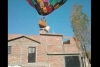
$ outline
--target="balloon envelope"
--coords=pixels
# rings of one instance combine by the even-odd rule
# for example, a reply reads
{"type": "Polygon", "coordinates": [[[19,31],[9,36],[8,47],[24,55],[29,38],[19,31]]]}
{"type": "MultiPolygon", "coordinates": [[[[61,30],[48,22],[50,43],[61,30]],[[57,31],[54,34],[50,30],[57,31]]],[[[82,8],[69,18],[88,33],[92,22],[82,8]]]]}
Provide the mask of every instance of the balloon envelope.
{"type": "Polygon", "coordinates": [[[39,15],[45,16],[51,13],[58,8],[64,4],[67,0],[27,0],[27,1],[32,7],[36,9],[39,15]]]}

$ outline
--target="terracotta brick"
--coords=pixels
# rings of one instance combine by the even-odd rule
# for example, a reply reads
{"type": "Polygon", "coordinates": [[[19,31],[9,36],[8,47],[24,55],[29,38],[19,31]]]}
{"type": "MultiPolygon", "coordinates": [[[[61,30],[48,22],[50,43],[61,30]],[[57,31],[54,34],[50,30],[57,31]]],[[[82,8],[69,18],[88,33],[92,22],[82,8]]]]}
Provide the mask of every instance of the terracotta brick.
{"type": "Polygon", "coordinates": [[[19,55],[20,53],[20,47],[21,49],[20,45],[16,44],[14,46],[13,44],[11,51],[12,55],[19,55]]]}
{"type": "Polygon", "coordinates": [[[27,61],[28,57],[29,56],[25,56],[23,54],[21,60],[22,58],[21,63],[21,64],[25,64],[28,63],[28,59],[27,61]]]}
{"type": "Polygon", "coordinates": [[[63,50],[62,49],[62,45],[48,45],[48,52],[52,53],[55,52],[62,52],[63,50]]]}
{"type": "MultiPolygon", "coordinates": [[[[64,67],[65,63],[64,65],[64,59],[63,55],[61,55],[48,55],[46,54],[50,52],[51,54],[57,52],[59,53],[58,54],[60,53],[59,52],[63,52],[64,49],[64,52],[69,53],[75,53],[79,51],[74,40],[75,39],[69,39],[71,40],[71,44],[68,45],[66,44],[63,45],[62,36],[59,36],[55,35],[57,36],[52,35],[54,36],[50,35],[52,36],[38,35],[34,36],[30,35],[23,35],[25,36],[37,41],[38,41],[42,44],[40,44],[34,41],[28,40],[30,39],[22,38],[12,41],[8,42],[9,43],[8,45],[12,46],[12,47],[11,51],[12,50],[10,55],[8,55],[8,65],[17,64],[21,64],[22,67],[64,67]],[[28,61],[28,48],[29,46],[33,46],[36,47],[36,62],[34,63],[29,64],[28,61]]],[[[9,34],[8,36],[8,40],[11,39],[22,36],[22,35],[18,35],[14,34],[16,35],[12,34],[9,34]]]]}
{"type": "Polygon", "coordinates": [[[37,55],[46,54],[46,46],[45,45],[41,45],[36,47],[37,49],[37,55]]]}
{"type": "Polygon", "coordinates": [[[13,55],[8,55],[8,64],[16,64],[20,63],[20,56],[15,56],[17,55],[11,56],[13,55]]]}
{"type": "Polygon", "coordinates": [[[64,51],[68,53],[74,53],[75,52],[76,53],[80,51],[80,49],[78,49],[76,45],[68,44],[64,44],[64,51]]]}
{"type": "Polygon", "coordinates": [[[47,58],[47,56],[45,55],[38,55],[37,58],[37,62],[46,62],[47,58]]]}
{"type": "Polygon", "coordinates": [[[62,45],[62,37],[60,36],[47,36],[47,45],[62,45]]]}
{"type": "Polygon", "coordinates": [[[61,56],[49,56],[48,58],[50,66],[51,67],[64,67],[63,57],[61,56]]]}

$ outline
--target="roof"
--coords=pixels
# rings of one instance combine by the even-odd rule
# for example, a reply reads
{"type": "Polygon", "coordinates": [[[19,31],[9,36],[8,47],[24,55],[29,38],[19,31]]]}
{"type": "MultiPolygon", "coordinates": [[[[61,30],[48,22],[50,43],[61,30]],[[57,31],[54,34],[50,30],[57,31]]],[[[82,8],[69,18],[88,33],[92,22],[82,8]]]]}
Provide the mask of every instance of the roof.
{"type": "Polygon", "coordinates": [[[8,34],[8,42],[14,40],[22,38],[26,38],[30,40],[34,41],[38,43],[41,43],[39,42],[40,40],[40,36],[38,35],[32,36],[34,35],[27,35],[15,34],[8,34]]]}
{"type": "Polygon", "coordinates": [[[70,44],[70,40],[66,40],[68,41],[62,42],[65,44],[70,44]]]}
{"type": "Polygon", "coordinates": [[[39,35],[43,35],[54,36],[64,36],[61,34],[57,34],[51,33],[47,33],[45,34],[41,34],[39,35]]]}

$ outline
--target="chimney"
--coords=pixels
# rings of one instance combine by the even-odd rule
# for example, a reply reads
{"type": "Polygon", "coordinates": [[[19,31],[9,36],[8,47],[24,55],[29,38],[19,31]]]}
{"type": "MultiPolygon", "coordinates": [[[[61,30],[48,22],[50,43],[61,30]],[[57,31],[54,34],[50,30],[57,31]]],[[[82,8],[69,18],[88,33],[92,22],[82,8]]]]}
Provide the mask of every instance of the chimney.
{"type": "Polygon", "coordinates": [[[42,34],[44,34],[49,33],[44,29],[46,28],[40,28],[40,29],[39,33],[42,34]]]}

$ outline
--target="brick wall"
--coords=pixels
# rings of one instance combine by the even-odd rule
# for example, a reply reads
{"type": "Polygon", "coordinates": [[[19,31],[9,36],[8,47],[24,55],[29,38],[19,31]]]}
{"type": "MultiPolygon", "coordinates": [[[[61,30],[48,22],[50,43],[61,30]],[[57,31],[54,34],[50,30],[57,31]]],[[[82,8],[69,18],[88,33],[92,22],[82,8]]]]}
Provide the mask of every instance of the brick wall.
{"type": "Polygon", "coordinates": [[[32,66],[37,67],[64,67],[65,63],[64,65],[64,59],[63,55],[46,55],[50,53],[51,54],[58,54],[63,53],[61,54],[66,53],[64,54],[69,53],[76,53],[80,51],[78,50],[74,40],[72,38],[71,40],[71,44],[63,44],[62,40],[62,36],[48,36],[42,35],[38,37],[40,42],[42,43],[40,44],[38,43],[27,39],[25,38],[20,38],[20,39],[9,42],[8,41],[8,46],[12,46],[12,49],[11,54],[8,55],[8,64],[11,65],[22,65],[22,67],[34,67],[32,66]],[[28,63],[28,47],[31,46],[36,47],[36,63],[28,63]]]}
{"type": "Polygon", "coordinates": [[[80,53],[81,52],[80,47],[79,49],[77,44],[76,46],[76,43],[73,37],[71,37],[70,40],[70,44],[63,44],[65,54],[66,53],[80,53]]]}
{"type": "Polygon", "coordinates": [[[64,60],[63,56],[59,55],[61,56],[57,55],[59,56],[55,55],[49,55],[48,58],[49,66],[52,67],[64,67],[64,65],[63,58],[64,60]]]}

